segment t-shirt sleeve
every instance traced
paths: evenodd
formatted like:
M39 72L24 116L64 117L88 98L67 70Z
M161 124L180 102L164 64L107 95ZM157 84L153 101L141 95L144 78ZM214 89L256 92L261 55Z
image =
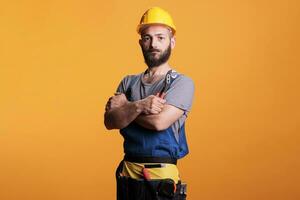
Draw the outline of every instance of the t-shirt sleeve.
M186 76L182 75L179 76L179 77L175 79L166 93L165 99L167 104L172 105L176 107L185 111L185 114L190 111L192 105L194 94L194 84L192 80Z
M116 92L123 93L125 94L128 86L128 79L129 79L127 75L126 78L125 76L119 84L117 88Z

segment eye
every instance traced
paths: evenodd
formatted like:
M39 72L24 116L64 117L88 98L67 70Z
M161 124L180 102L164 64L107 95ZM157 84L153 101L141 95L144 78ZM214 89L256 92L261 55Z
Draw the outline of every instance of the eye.
M160 40L164 40L165 38L161 36L159 36L158 39Z
M142 38L142 41L145 42L150 40L150 37L146 36Z

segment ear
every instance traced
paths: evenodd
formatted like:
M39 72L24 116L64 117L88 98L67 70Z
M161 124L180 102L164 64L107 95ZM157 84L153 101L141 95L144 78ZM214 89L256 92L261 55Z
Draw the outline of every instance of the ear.
M173 49L175 47L176 41L175 37L173 36L170 41L171 43L171 49Z

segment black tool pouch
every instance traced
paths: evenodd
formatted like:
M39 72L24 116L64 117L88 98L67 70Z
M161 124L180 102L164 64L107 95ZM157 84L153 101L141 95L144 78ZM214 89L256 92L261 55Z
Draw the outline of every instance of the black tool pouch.
M133 179L128 177L120 176L121 171L124 164L121 162L116 172L117 186L117 200L186 200L186 184L183 184L180 182L176 184L176 191L175 186L173 180L169 179L150 180L140 179Z

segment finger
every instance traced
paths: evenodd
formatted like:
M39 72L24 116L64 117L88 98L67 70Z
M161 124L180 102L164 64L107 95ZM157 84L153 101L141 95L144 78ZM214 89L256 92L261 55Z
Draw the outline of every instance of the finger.
M110 108L110 105L106 105L105 110L106 111L110 110L111 106Z
M154 110L151 110L149 114L159 114L159 112Z
M106 103L105 109L109 108L111 106L107 104Z
M110 107L113 108L118 107L118 103L114 102L110 104Z
M161 112L162 110L159 106L153 105L151 111L157 112Z
M161 104L152 104L151 109L151 110L156 109L156 110L159 109L161 111L163 109L163 105Z
M142 112L146 115L148 115L152 113L148 111L147 111Z
M159 101L155 101L157 102L153 102L152 106L157 106L155 107L163 108L164 106L164 104Z
M164 104L158 104L157 106L161 109L165 108L164 107Z
M110 106L111 105L111 101L107 102L106 106Z
M167 101L164 99L160 98L156 98L157 102L161 103L162 104L163 104Z

